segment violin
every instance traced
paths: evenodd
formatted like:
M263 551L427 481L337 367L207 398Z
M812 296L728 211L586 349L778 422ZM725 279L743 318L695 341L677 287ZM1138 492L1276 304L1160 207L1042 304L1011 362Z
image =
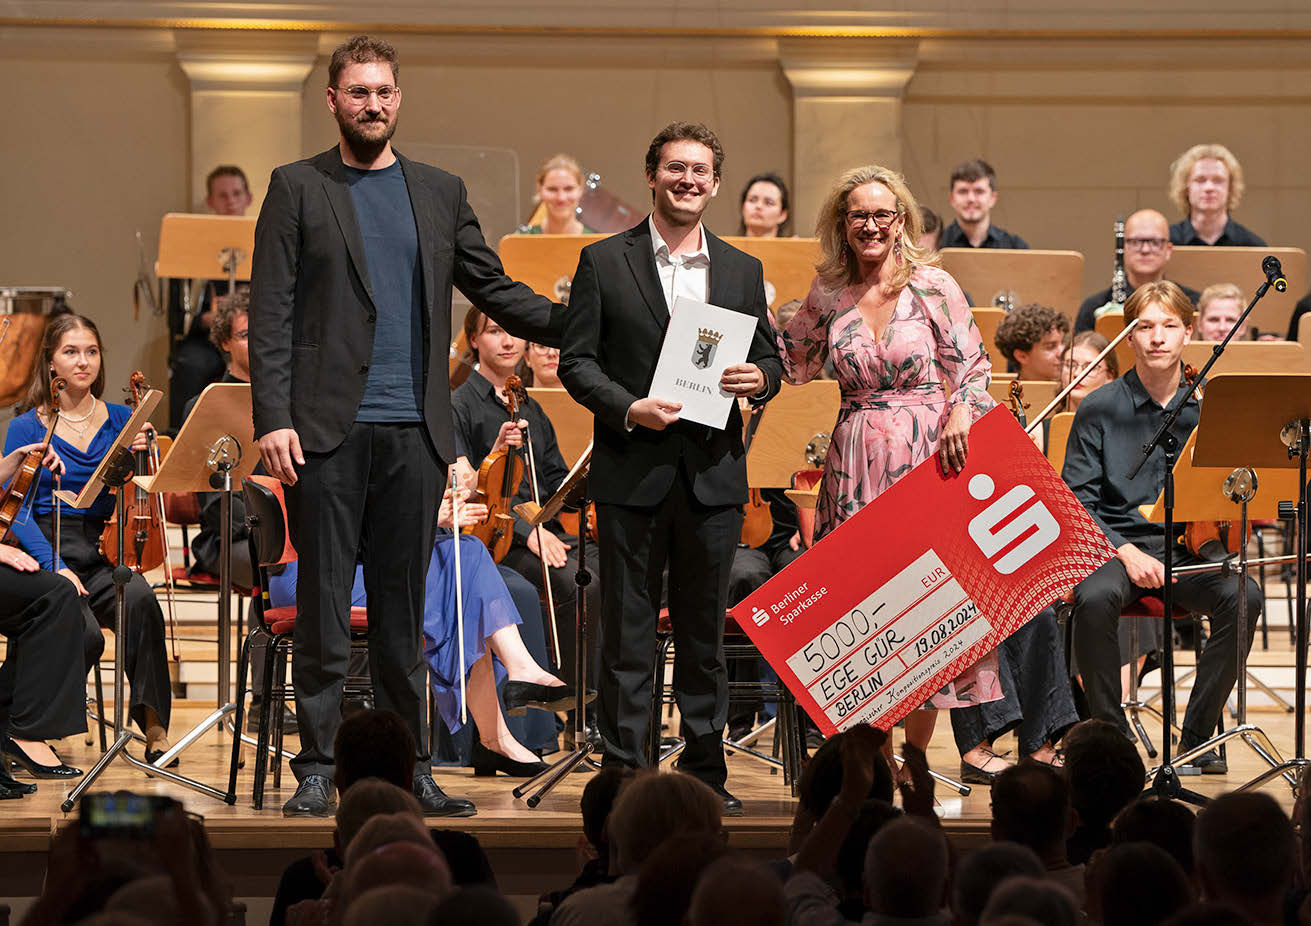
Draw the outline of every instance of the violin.
M1017 379L1010 382L1008 396L1008 400L1012 412L1023 429L1028 427L1025 410L1031 406L1023 401L1023 388L1021 382Z
M133 488L124 500L125 533L126 549L120 562L117 527L117 508L106 524L100 539L100 552L112 563L126 565L135 572L141 573L157 568L164 563L166 552L163 515L157 499L134 482ZM127 394L126 405L135 408L149 388L141 371L134 371L125 390ZM153 475L157 462L148 449L135 452L137 475Z
M16 518L29 501L57 423L62 392L67 386L66 378L60 377L52 380L50 388L51 395L49 411L49 422L46 433L39 447L29 452L25 457L0 499L0 542L6 538Z
M1183 523L1183 545L1194 555L1206 559L1223 559L1225 555L1238 553L1250 538L1250 523L1247 533L1240 538L1238 525L1231 521L1192 521ZM1191 364L1184 364L1183 375L1187 382L1194 382L1198 372ZM1197 383L1192 392L1199 404L1203 397L1203 386Z
M495 561L500 562L508 552L512 543L514 519L512 508L513 499L524 476L524 462L521 449L509 446L489 453L479 466L477 486L467 503L486 505L489 514L483 522L465 526L461 532L475 536L484 542ZM518 391L522 389L522 379L513 375L507 378L505 390L507 410L511 421L518 421Z
M773 532L773 521L769 504L763 498L761 488L750 488L748 502L744 508L744 516L739 543L749 548L755 548L766 542ZM766 408L762 405L752 413L746 427L744 438L744 452L749 449Z

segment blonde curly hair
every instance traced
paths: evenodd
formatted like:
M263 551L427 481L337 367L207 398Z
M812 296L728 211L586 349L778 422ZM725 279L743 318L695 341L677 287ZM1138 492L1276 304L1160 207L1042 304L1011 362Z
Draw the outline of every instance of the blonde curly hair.
M923 230L923 219L920 207L901 174L878 164L851 169L842 176L821 207L816 226L821 255L816 271L824 285L833 291L859 280L859 266L846 238L846 217L849 195L857 188L872 183L881 184L893 194L901 221L898 237L903 260L890 282L897 287L905 286L917 267L938 264L938 253L920 247L918 242Z

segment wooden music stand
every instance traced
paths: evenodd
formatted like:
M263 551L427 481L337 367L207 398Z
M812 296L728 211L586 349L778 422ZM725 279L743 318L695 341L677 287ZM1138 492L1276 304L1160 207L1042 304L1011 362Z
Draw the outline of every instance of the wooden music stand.
M1187 440L1174 467L1176 511L1176 521L1237 521L1237 506L1223 494L1222 487L1226 479L1234 469L1233 465L1203 466L1197 462L1196 445L1200 434L1206 434L1199 425ZM1278 515L1278 501L1297 497L1297 474L1295 469L1254 466L1259 484L1257 495L1248 505L1250 519L1275 519ZM1164 523L1164 500L1159 496L1155 504L1140 506L1140 512L1150 523ZM1233 446L1247 447L1236 438L1224 455L1230 459L1247 456L1246 451L1235 452ZM1209 386L1202 404L1203 414L1213 399ZM1230 419L1220 434L1233 431L1238 422ZM1213 428L1219 419L1213 416L1207 421Z
M1286 292L1281 293L1272 288L1253 310L1246 323L1262 332L1286 337L1291 316L1296 303L1307 290L1307 253L1301 248L1277 247L1273 248L1193 246L1177 246L1173 250L1166 273L1169 279L1199 291L1214 283L1229 282L1236 284L1246 294L1250 294L1264 279L1261 263L1265 256L1272 255L1279 259L1288 284Z
M250 384L244 383L214 383L204 389L154 476L136 476L134 481L148 492L199 492L220 491L221 546L218 603L218 689L216 710L176 742L155 764L166 765L212 727L238 711L231 699L231 493L253 471L260 458L254 439ZM242 733L233 725L234 751ZM235 794L235 763L228 791ZM221 484L216 487L213 477L218 476Z
M114 440L113 444L102 458L92 476L79 492L75 494L67 490L59 490L53 493L62 503L78 509L85 509L98 497L105 486L106 471L114 464L114 459L119 456L118 450L127 451L140 431L144 427L163 396L161 390L149 389Z
M1290 421L1311 416L1311 373L1230 373L1213 376L1207 384L1198 429L1200 433L1193 455L1193 465L1217 467L1239 465L1270 469L1296 466L1290 459L1287 446L1280 439L1279 428ZM1245 464L1232 464L1236 448L1240 448ZM1286 499L1296 497L1296 486L1292 495L1281 496ZM1264 482L1260 494L1265 495Z
M752 488L787 488L791 486L793 472L815 468L815 464L807 460L807 446L822 436L826 442L836 422L840 403L840 386L835 380L816 380L801 386L783 384L779 393L769 403L752 440L746 459L748 485Z
M941 251L942 265L976 304L992 305L1000 293L1014 292L1016 304L1038 303L1052 307L1074 321L1080 304L1084 262L1083 255L1076 251L946 248Z
M169 213L164 215L161 224L159 250L155 272L158 277L190 279L226 279L245 282L250 280L256 218L252 217L221 216L186 213ZM232 249L236 249L237 262L231 269L228 262Z
M978 327L986 350L991 360L994 372L1005 372L1007 363L996 345L996 331L1007 314L1005 309L990 307L972 307L971 311Z
M1062 470L1072 424L1075 416L1073 412L1062 412L1052 415L1046 450L1046 455L1051 465L1058 473Z
M1032 380L1021 380L1020 384L1023 391L1023 401L1035 414L1050 404L1060 390L1060 383L1054 381ZM1008 405L1010 384L1014 379L1013 375L1003 378L994 375L993 380L989 386L988 392L999 404Z
M762 238L734 236L724 238L725 242L760 260L763 266L767 301L770 309L775 311L783 304L794 299L805 300L815 276L815 269L820 259L818 238Z
M607 235L528 235L512 234L502 237L498 245L498 252L507 276L526 284L535 292L553 301L567 302L573 275L577 267L581 250L587 245L604 239Z
M594 421L592 413L573 399L564 388L531 387L527 391L528 395L540 404L555 431L558 446L567 466L572 468L592 442Z

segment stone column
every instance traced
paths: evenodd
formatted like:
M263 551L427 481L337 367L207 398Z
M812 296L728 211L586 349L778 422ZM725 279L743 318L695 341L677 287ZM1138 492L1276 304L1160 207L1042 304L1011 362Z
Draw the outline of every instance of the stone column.
M902 156L901 100L918 61L918 39L787 38L779 41L780 64L793 90L794 106L793 211L802 234L808 233L825 195L837 177L848 168L874 163L901 169Z
M248 175L254 202L248 215L257 215L272 168L303 157L302 132L303 85L317 58L317 35L276 36L276 45L264 37L248 37L236 46L231 34L217 36L181 32L177 33L177 58L190 83L190 208L199 212L208 211L204 205L206 175L217 164L236 164Z

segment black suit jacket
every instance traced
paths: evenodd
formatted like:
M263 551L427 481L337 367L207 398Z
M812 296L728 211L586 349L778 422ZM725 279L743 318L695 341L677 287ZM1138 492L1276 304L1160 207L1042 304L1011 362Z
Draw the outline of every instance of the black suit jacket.
M559 377L572 396L595 414L593 455L589 481L590 496L597 502L644 506L658 505L668 493L680 464L690 476L696 499L707 505L743 504L748 500L741 417L735 403L725 429L719 430L681 420L661 432L639 426L628 432L624 423L630 404L648 394L669 317L654 258L649 224L646 218L634 228L583 249L573 280L565 323ZM760 262L706 231L710 259L708 303L753 315L759 320L748 357L764 371L768 387L759 402L766 401L778 392L782 371L763 288L763 271Z
M296 428L304 451L326 452L341 444L358 411L366 385L376 320L363 243L339 150L335 147L316 156L274 169L257 223L253 258L249 332L255 436L282 428ZM542 343L559 344L562 308L507 277L497 256L486 243L459 177L399 155L416 222L423 283L424 418L435 449L444 462L455 458L448 374L452 285L514 335Z

